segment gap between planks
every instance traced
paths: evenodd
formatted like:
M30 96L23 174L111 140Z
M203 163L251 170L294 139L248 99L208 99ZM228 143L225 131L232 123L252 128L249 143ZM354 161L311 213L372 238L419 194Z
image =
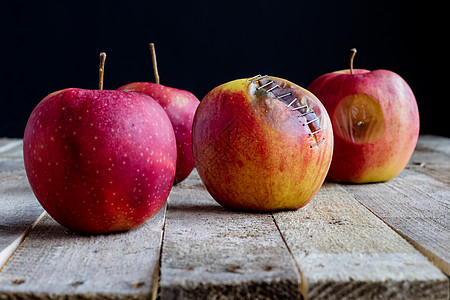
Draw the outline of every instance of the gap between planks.
M399 176L387 182L381 184L361 185L342 185L345 189L363 205L407 240L448 275L450 275L450 222L449 218L450 212L450 189L447 185L424 174L405 169Z
M268 229L267 214L248 214L229 211L222 208L211 198L197 177L196 181L190 180L174 189L168 209L161 268L161 299L196 299L202 296L230 297L230 290L241 295L249 295L249 291L257 291L256 297L263 298L269 293L276 298L280 289L272 289L260 271L268 261L285 266L283 270L297 273L297 285L291 285L291 289L300 289L304 299L356 299L379 298L383 299L425 297L448 299L448 278L407 242L357 201L338 184L326 182L314 199L304 208L294 211L285 211L269 214L272 223L277 229ZM266 250L257 230L267 231L267 238L277 243L277 250L268 246ZM280 248L284 248L285 255L291 262L280 263L279 254ZM254 234L253 239L247 240L248 231ZM301 296L297 294L288 296L294 299ZM221 222L231 231L222 229ZM249 253L260 255L255 259ZM274 231L279 235L278 239L273 235ZM232 250L227 247L231 240ZM251 250L244 250L247 245ZM266 256L260 254L262 250Z
M214 201L202 185L195 170L186 181L172 189L167 212L162 255L160 284L161 292L161 299L206 299L210 298L221 299L246 299L250 298L261 299L299 299L299 276L293 261L275 225L271 214L247 213L227 210Z
M1 217L0 222L0 270L36 225L43 213L43 209L35 198L28 183L24 170L20 169L11 171L10 170L4 171L4 165L0 165L0 213Z
M161 298L161 290L160 285L161 273L162 255L164 244L165 233L166 225L166 218L170 200L170 194L169 194L165 207L165 212L163 218L162 231L161 236L161 240L159 254L157 268L155 272L155 277L154 277L152 294L150 299L153 300L160 300Z
M271 215L274 223L284 243L284 244L288 251L294 263L300 278L299 289L300 300L307 300L308 298L308 289L307 280L303 273L302 272L300 266L295 258L295 257L279 226L278 226L277 222L273 213Z
M275 213L274 217L281 232L302 273L303 296L308 299L370 299L374 298L385 299L398 298L402 299L429 297L436 299L448 299L448 279L422 255L406 241L358 202L338 184L326 182L313 200L301 210Z
M303 286L302 291L306 296L310 296L310 299L314 299L315 295L328 296L331 300L332 296L331 294L336 288L338 286L341 292L341 296L345 296L345 292L351 293L352 282L355 278L346 281L344 286L340 283L336 285L337 280L332 278L330 282L328 278L327 280L325 275L329 277L332 272L329 274L324 274L324 269L330 271L330 267L325 265L335 265L341 263L335 260L337 256L333 253L327 257L327 253L314 253L314 246L309 245L309 249L307 244L304 248L299 248L297 243L291 237L299 232L290 232L291 227L285 227L286 223L282 223L284 219L289 225L291 221L295 224L299 225L303 224L305 220L301 222L301 217L304 209L294 212L283 212L272 214L271 216L283 241L290 255L295 258L294 261L296 265L296 269L300 273L299 269L305 270L306 274L302 276L301 285ZM419 275L424 272L423 266L426 266L425 271L428 271L428 276L433 275L428 279L432 285L433 283L434 296L442 296L436 298L448 298L448 278L445 280L442 275L437 273L427 264L423 265L423 257L420 255L413 255L408 259L414 258L412 262L405 261L403 256L390 255L383 258L388 260L395 259L397 264L402 261L407 264L405 265L400 264L402 268L406 268L407 273L415 273ZM375 261L380 258L375 255L361 256L356 255L357 261L353 264L358 264L373 271L376 266L374 265L367 264L364 259L372 259ZM345 224L345 220L333 219L325 219L325 221L334 222L336 227L340 227L350 224ZM162 261L163 257L161 253L161 248L164 252L164 239L160 246L160 252L158 265L162 265L164 262ZM350 255L348 258L345 254L340 257L342 259L354 259L355 255ZM166 223L166 214L164 217L164 229L162 233L165 239ZM294 221L285 218L288 215L292 214L296 215L293 219ZM339 216L340 213L329 211L329 215ZM338 241L337 237L331 236L331 240L329 242ZM403 280L394 278L394 284L396 279L399 285ZM423 283L419 283L417 287L423 289ZM334 225L332 224L322 224L323 219L319 225ZM441 291L446 288L447 290L447 294ZM417 268L417 261L422 268ZM195 188L199 189L199 183L197 183ZM356 265L351 267L357 269L358 265ZM313 202L304 208L307 209ZM371 285L376 289L380 287ZM323 277L321 278L315 277L315 275ZM436 290L436 286L440 288L440 290ZM430 288L430 286L425 286L425 288ZM237 268L235 271L240 272ZM161 266L157 269L161 270ZM309 282L309 286L305 283ZM361 290L361 286L359 286L359 290ZM395 275L395 272L390 275ZM342 223L340 226L338 222ZM406 288L409 287L407 283ZM13 147L8 150L9 152ZM366 211L373 214L368 210ZM182 189L184 187L178 187ZM342 191L338 192L342 194ZM300 218L297 221L296 218ZM315 265L311 263L317 263ZM354 269L349 271L355 271ZM364 285L362 289L364 290ZM315 199L311 200L315 201Z
M126 232L101 235L83 235L72 232L64 228L47 215L40 220L11 258L0 273L0 295L7 298L36 299L65 298L114 299L141 299L156 298L157 294L158 270L158 263L160 255L162 227L166 206L164 206L160 212L139 228Z
M417 252L412 251L398 235L378 224L374 233L376 237L396 241L387 243L392 254L364 253L383 249L386 253L386 245L369 244L374 235L367 235L355 241L351 222L361 219L361 213L372 222L381 222L350 197L348 193L334 184L326 183L315 199L302 210L269 214L249 214L227 211L214 202L198 182L191 183L191 193L186 193L186 188L176 187L169 203L169 208L164 217L163 244L159 244L158 266L155 272L161 271L161 299L171 299L175 294L194 299L207 292L224 296L231 291L247 295L256 291L262 294L284 293L283 288L298 290L300 283L305 298L336 298L336 294L343 299L347 297L364 299L370 296L396 297L405 298L413 292L421 292L433 297L445 299L446 278ZM258 230L265 222L258 220L266 217L276 228L279 240L272 257L263 252L251 261L244 255L232 257L245 241L255 242L249 250L252 256L259 245L264 252L268 228L264 227L262 233L254 232L240 222L250 222L253 229ZM196 213L194 220L207 221L200 224L200 229L211 230L206 225L218 226L223 221L233 222L221 225L220 230L211 232L219 235L219 241L211 246L208 239L204 240L192 234L192 220L188 218L177 227L170 223L183 221L187 213ZM27 261L34 256L19 253L5 273L12 280L21 274L35 274L35 265ZM30 251L42 248L32 245L43 239L40 235L53 236L48 232L50 218L46 218L44 227L33 232L31 240L27 239L24 246ZM34 283L25 277L29 290L14 290L23 296L26 292L46 298L52 290L41 289L42 282ZM231 251L215 276L208 268L217 269L217 258L213 255ZM60 252L55 273L67 272L67 260L62 257ZM23 272L14 273L14 267L22 257L29 264ZM54 265L56 261L51 257L38 264L40 269L47 268L47 273L55 272L54 268L47 267L51 260ZM235 233L238 240L231 249L226 249L227 235ZM192 253L189 242L198 248L198 242L205 243L205 253ZM354 251L341 244L347 240L352 247L369 247L363 251ZM330 202L337 193L345 209ZM397 246L391 246L399 242L406 255L396 253ZM64 285L52 291L64 296ZM392 270L392 264L401 270L402 277ZM89 284L72 277L71 282L82 282L86 289ZM280 285L280 277L290 282L287 286ZM112 295L97 289L98 296ZM180 201L182 210L177 212L176 201ZM301 280L295 272L300 270L304 273ZM299 298L300 294L294 293L289 298ZM334 229L348 227L342 233ZM198 261L185 259L189 255ZM46 253L50 253L55 249L51 246ZM280 261L285 266L278 270ZM204 204L198 205L198 196ZM79 289L81 293L93 290ZM354 216L355 202L358 213ZM279 259L288 255L290 260ZM206 210L196 211L205 205ZM381 270L387 274L375 274ZM230 226L236 228L229 233ZM245 292L245 286L251 287ZM212 261L207 260L211 254ZM388 291L381 295L383 289ZM239 232L246 227L247 231ZM272 239L278 239L273 234ZM388 290L392 285L394 290ZM183 247L189 248L184 252Z
M29 227L19 236L10 244L0 251L0 272L1 272L3 268L11 257L13 256L15 252L20 246L29 234L34 228L38 223L47 213L45 211L41 213L41 214L33 223L30 227Z
M161 248L161 238L162 230L159 226L166 210L166 206L155 216L140 228L124 233L91 237L72 233L63 228L44 212L32 193L24 171L21 140L0 139L0 208L3 217L0 221L0 251L1 255L0 272L0 298L10 298L48 299L56 296L61 297L118 298L116 299L157 298L158 270ZM92 246L104 245L91 254ZM108 251L101 251L108 247L112 248ZM105 255L110 258L105 260Z

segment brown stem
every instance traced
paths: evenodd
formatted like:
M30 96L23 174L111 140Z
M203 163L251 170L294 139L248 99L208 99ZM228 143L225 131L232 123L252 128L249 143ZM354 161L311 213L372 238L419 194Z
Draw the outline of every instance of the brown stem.
M155 79L155 81L158 85L160 82L160 80L158 72L156 56L155 46L154 43L150 43L149 46L151 51L152 57L153 68Z
M106 58L106 54L105 52L101 52L100 54L100 58L99 75L99 90L103 90L103 86L104 70L105 62Z
M356 48L353 48L349 51L351 51L350 62L350 74L353 74L353 61L357 51Z

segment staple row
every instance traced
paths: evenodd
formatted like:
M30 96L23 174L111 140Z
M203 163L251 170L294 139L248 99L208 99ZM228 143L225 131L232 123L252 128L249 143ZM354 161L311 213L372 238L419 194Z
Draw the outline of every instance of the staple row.
M291 111L293 111L305 109L305 112L301 113L296 117L302 117L315 112L311 109L309 109L308 105L301 105L301 103L296 96L290 103L286 105L287 108L291 107L295 102L298 102L300 106L292 108ZM271 80L266 83L256 88L258 90L262 89L266 92L271 92L276 89L281 87L277 84L274 84L273 80ZM262 79L268 77L268 75L261 75L259 74L248 79L245 81L253 83ZM289 91L288 93L278 96L275 95L279 100L292 95ZM319 120L319 118L317 117L301 125L305 126ZM308 134L312 136L324 130L324 127ZM325 136L323 139L310 147L311 148L317 146L325 140ZM264 88L273 84L275 85L267 90ZM302 100L304 96L303 95Z

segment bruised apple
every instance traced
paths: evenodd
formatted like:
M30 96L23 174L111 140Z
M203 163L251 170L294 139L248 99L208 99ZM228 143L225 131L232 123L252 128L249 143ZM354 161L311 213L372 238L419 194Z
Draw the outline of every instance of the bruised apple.
M297 209L307 204L316 194L324 181L331 161L333 148L333 137L331 123L324 107L313 94L289 81L275 77L259 75L251 78L235 80L219 86L210 91L200 103L194 118L192 137L193 153L198 172L206 188L216 201L226 207L239 210L268 211L283 209Z
M352 48L351 65L350 69L324 74L313 81L307 88L312 92L322 101L330 116L334 128L335 147L333 157L328 176L330 180L356 183L379 182L390 180L399 174L404 168L412 155L418 139L419 131L419 116L417 104L412 90L402 78L394 72L386 70L378 70L372 71L361 69L353 69L353 58L356 50Z
M89 233L103 233L128 230L138 227L158 212L164 205L171 189L175 174L176 160L176 145L174 133L169 119L161 106L150 97L144 94L110 90L87 90L76 88L69 88L52 93L43 99L32 112L25 129L23 147L25 168L29 182L36 197L46 211L60 224L74 231Z

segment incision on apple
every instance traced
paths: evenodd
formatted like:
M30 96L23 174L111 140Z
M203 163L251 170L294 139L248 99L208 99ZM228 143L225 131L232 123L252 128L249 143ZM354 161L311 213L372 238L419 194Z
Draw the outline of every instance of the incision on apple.
M118 88L120 90L139 92L149 95L159 103L164 109L169 117L175 133L177 146L177 166L174 184L179 183L185 179L192 171L195 166L192 151L191 137L193 117L200 102L193 94L185 90L178 89L161 85L157 67L155 48L152 42L150 46L156 83L144 82L138 82L127 84Z
M283 209L297 209L307 204L319 190L325 178L331 161L333 146L333 137L331 123L325 109L318 99L310 92L289 81L275 77L259 75L251 78L235 80L216 87L206 95L200 103L194 118L192 138L193 152L197 170L205 186L214 199L223 206L233 209L243 210L268 211Z
M386 70L380 70L370 71L362 69L353 69L353 61L357 49L351 49L350 69L324 74L313 81L307 88L320 99L326 108L332 121L335 139L335 147L333 157L328 176L329 180L359 183L387 181L395 177L403 170L410 158L416 145L419 133L419 116L417 104L412 90L400 76L393 72Z
M144 94L112 90L103 90L104 53L101 58L99 90L87 90L76 88L63 89L50 94L37 105L30 116L24 133L23 148L25 168L28 179L34 194L45 210L60 224L76 232L101 233L129 230L137 227L156 214L165 204L174 179L176 163L176 145L174 133L169 119L161 106L150 97Z

